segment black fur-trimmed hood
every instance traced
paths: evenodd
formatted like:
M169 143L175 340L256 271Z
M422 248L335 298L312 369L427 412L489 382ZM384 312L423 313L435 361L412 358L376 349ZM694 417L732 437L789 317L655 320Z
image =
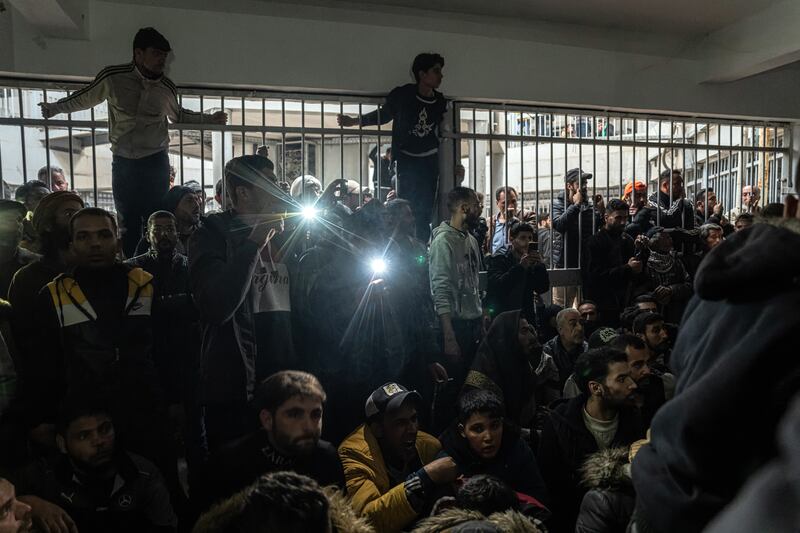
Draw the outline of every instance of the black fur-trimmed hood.
M489 521L501 531L511 533L546 533L546 529L539 521L528 517L518 512L509 510L501 513L495 513L487 517L477 511L458 509L448 509L438 515L427 518L419 522L413 533L445 533L462 524L472 521Z

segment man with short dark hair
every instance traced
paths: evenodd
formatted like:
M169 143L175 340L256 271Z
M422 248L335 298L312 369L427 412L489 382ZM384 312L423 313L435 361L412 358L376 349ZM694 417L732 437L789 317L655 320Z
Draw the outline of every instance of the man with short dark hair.
M227 497L249 485L263 474L280 470L290 470L310 477L322 486L335 485L344 488L344 476L336 448L326 441L320 440L326 394L316 377L305 372L286 370L272 375L259 385L254 402L260 424L259 429L236 441L226 444L212 457L209 469L209 479L213 481L212 501Z
M474 190L462 187L456 187L448 193L448 208L450 212L450 221L444 221L434 230L430 251L430 278L435 312L439 318L443 337L443 351L454 371L456 379L463 379L474 355L480 335L483 310L480 297L478 273L481 267L481 253L477 241L467 230L478 221L480 214L478 200Z
M48 118L63 113L70 113L94 107L104 101L108 101L109 135L113 154L112 173L113 196L122 231L123 249L126 257L132 257L142 234L142 227L150 214L158 209L158 204L169 189L170 164L167 152L169 147L168 122L226 124L228 115L222 110L209 115L180 107L176 86L164 73L171 46L165 37L152 27L139 29L134 38L132 61L127 64L105 67L89 85L56 102L44 102L40 104L43 117Z
M669 390L665 387L664 374L656 369L650 367L651 354L644 340L635 335L625 334L617 337L609 343L611 347L626 353L631 377L638 387L635 393L635 405L639 408L643 426L648 428L656 412L671 395L674 378L669 374Z
M611 199L605 211L605 225L594 235L590 237L587 243L582 271L584 296L597 302L600 326L618 327L620 311L626 307L629 300L633 282L641 274L643 266L641 260L636 257L636 247L632 238L624 231L628 215L628 206L620 199Z
M575 362L579 356L588 349L588 345L585 341L584 329L580 314L575 308L568 308L560 311L556 317L556 327L559 334L543 345L542 352L552 357L558 369L559 377L558 390L562 391L566 381L574 369Z
M631 406L637 386L632 380L626 354L609 347L603 347L586 352L579 357L575 365L575 375L582 394L555 407L544 426L539 445L537 460L551 497L553 517L550 525L553 531L560 532L574 531L578 510L585 491L580 485L580 471L586 457L600 450L621 446L627 446L644 435L644 430L637 414Z
M123 450L117 443L112 417L101 400L68 397L59 417L56 438L60 456L54 459L37 461L21 471L16 480L21 500L31 506L33 522L43 531L79 531L83 533L165 533L177 531L177 521L164 480L155 465L144 458Z
M191 236L198 228L201 220L203 202L202 195L188 186L179 185L173 187L167 192L162 200L161 210L171 213L175 219L177 235L176 252L185 256L188 250L188 241ZM137 246L136 255L141 255L147 253L150 244L146 232Z
M510 234L512 228L519 223L535 223L535 213L517 210L518 195L515 189L509 186L500 186L495 191L495 197L497 213L491 216L488 222L489 231L485 242L481 243L485 254L493 255L504 248L508 248L513 238Z
M44 166L40 168L37 174L37 178L45 184L49 190L53 192L69 190L69 183L65 176L63 169L60 167L51 165L48 173L48 167Z
M642 229L645 233L649 227L656 225L668 228L681 228L689 230L695 226L695 210L690 201L685 198L684 182L681 171L677 169L670 170L666 169L659 176L659 190L650 195L648 208L642 210L642 214L647 215L649 224Z
M49 283L38 295L35 304L36 314L41 322L28 369L27 414L32 426L44 432L53 419L61 398L76 391L92 391L108 397L116 416L116 425L131 450L156 462L168 478L177 482L175 458L168 440L163 402L156 372L152 362L152 342L151 311L153 294L152 275L139 268L132 268L117 261L119 246L116 222L112 214L100 208L84 208L73 215L70 221L71 249L75 259L75 266Z
M443 77L442 70L445 64L444 58L436 53L423 53L416 56L411 67L415 82L394 88L388 95L384 104L374 111L359 117L341 115L337 118L342 127L382 125L392 121L392 137L391 156L396 165L397 197L410 200L416 221L416 237L427 244L431 232L430 222L439 174L438 161L439 139L439 126L447 109L447 101L438 90Z
M410 391L395 383L387 383L374 391L367 400L365 408L366 422L349 435L338 448L344 471L348 496L353 507L359 515L367 517L376 531L391 533L401 531L421 516L425 516L432 506L437 486L445 486L453 482L459 474L453 458L446 457L434 460L441 449L439 441L432 436L418 430L417 411L421 398L416 391Z
M656 299L652 295L648 294L642 294L633 299L633 303L639 310L643 310L653 312L657 312L658 306Z
M536 247L537 232L532 225L517 222L510 230L510 245L506 248L502 248L488 260L488 286L485 303L488 315L493 318L506 311L521 309L529 322L536 324L535 301L536 294L546 293L550 289L549 276Z
M735 231L737 232L749 227L753 225L754 221L754 216L750 213L742 213L736 217L735 222Z
M245 435L253 424L246 411L257 384L276 371L296 365L292 332L289 270L272 239L283 230L283 215L289 208L288 197L279 186L270 160L257 154L230 159L225 168L226 189L231 200L231 209L208 216L189 241L189 270L192 293L201 316L203 343L200 364L199 393L209 450L214 452L222 443Z
M654 312L643 312L636 316L633 322L632 333L644 341L651 355L650 359L651 365L655 365L658 360L662 365L666 363L665 359L668 351L669 343L669 337L663 316Z
M591 237L594 227L602 226L605 206L601 196L594 198L593 206L589 203L587 182L592 179L592 174L584 172L578 168L573 168L565 174L565 191L559 192L553 202L552 213L552 226L554 230L552 246L554 268L580 268L587 240ZM571 308L578 293L577 287L559 287L554 293L554 304Z

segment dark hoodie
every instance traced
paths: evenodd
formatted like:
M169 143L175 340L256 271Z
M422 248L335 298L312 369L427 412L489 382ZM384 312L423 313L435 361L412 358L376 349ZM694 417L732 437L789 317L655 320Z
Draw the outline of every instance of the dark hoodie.
M505 423L501 444L496 456L490 460L481 459L472 452L467 441L459 432L457 425L453 423L439 438L443 448L438 457L451 457L458 466L460 474L468 478L477 475L492 475L502 480L515 491L532 497L543 503L547 502L547 491L533 453L528 445L521 437L519 430Z
M486 389L495 393L503 400L509 420L523 427L528 427L538 404L545 403L550 399L544 387L547 375L538 376L536 371L541 362L541 346L537 347L530 359L523 356L518 337L520 311L510 311L501 314L493 321L487 335L482 342L466 379L464 388Z
M795 356L800 318L797 310L800 306L800 235L783 227L758 224L734 235L710 252L698 272L695 284L696 294L687 308L671 361L677 380L675 397L661 408L653 420L650 445L642 447L633 464L633 478L638 497L637 508L656 532L699 532L736 494L750 475L760 466L776 456L774 436L778 421L786 410L792 394L800 388L800 364Z

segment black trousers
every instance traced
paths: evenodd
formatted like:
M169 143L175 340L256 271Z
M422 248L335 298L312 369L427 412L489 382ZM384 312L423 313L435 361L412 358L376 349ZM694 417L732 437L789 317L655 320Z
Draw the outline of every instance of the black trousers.
M409 201L415 218L417 239L425 243L429 240L431 231L430 226L438 182L439 171L438 164L438 154L418 158L400 154L396 159L397 165L397 196Z
M112 163L112 180L113 196L121 235L124 254L128 258L133 257L137 245L143 234L147 219L151 214L161 208L162 200L169 189L169 159L166 150L140 159L129 159L114 155Z

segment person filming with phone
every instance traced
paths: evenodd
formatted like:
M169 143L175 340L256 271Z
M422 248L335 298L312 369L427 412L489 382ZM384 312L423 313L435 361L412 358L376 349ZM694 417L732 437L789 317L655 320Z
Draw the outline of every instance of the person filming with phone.
M492 318L505 311L521 309L523 314L530 323L535 323L535 295L547 292L550 288L549 275L537 248L537 229L528 223L517 223L510 228L510 245L499 249L488 261L488 287L485 307Z
M585 253L582 258L582 270L584 297L597 303L600 326L619 327L619 313L630 303L632 282L642 275L643 263L637 254L637 249L633 239L624 231L628 215L628 206L623 200L611 199L605 210L605 225L588 240Z

